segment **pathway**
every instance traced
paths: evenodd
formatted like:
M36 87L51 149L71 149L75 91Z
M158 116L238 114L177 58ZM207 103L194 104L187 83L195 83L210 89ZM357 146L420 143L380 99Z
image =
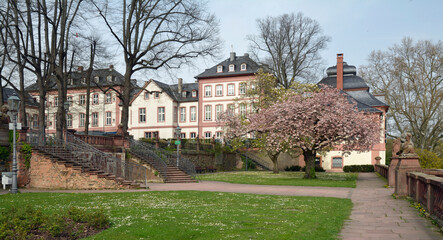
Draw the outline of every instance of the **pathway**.
M344 240L359 239L400 239L423 240L443 239L443 235L437 232L437 228L424 218L419 216L417 210L410 207L408 201L404 200L397 200L392 197L393 189L383 187L385 182L373 173L360 173L357 183L357 187L352 194L351 199L354 205L351 213L350 220L346 221L340 235Z

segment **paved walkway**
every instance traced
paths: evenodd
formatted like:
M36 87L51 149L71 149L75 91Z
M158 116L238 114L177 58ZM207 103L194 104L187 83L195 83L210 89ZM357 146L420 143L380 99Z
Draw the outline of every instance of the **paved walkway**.
M404 200L397 200L392 197L393 189L388 189L383 187L385 182L378 177L373 173L360 173L357 183L357 187L352 194L351 199L354 205L351 213L350 220L346 221L340 235L344 240L359 239L409 239L414 240L443 239L443 235L437 232L437 228L424 218L418 215L418 211L410 207L408 201Z
M354 204L351 214L350 219L346 221L340 235L344 240L359 239L400 239L423 240L443 239L443 235L438 232L438 228L434 226L427 220L419 216L417 211L409 206L409 202L402 200L392 199L393 188L388 189L383 187L385 182L378 177L373 173L360 173L357 183L357 188L353 189L349 188L314 187L292 186L273 186L241 184L235 184L219 182L205 181L198 183L172 183L168 184L158 183L149 183L150 190L141 189L137 190L48 190L45 192L63 192L86 193L109 192L132 192L155 191L177 191L186 190L241 193L261 194L295 196L312 196L346 198L350 198ZM46 190L28 189L20 189L21 192L41 192ZM0 195L8 192L0 190Z

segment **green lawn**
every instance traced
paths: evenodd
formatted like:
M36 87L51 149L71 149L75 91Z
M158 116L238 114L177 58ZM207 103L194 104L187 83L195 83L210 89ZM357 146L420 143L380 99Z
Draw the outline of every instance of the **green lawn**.
M0 211L13 206L24 206L29 205L41 209L45 213L56 213L71 206L82 208L101 208L111 217L111 227L89 239L237 239L336 239L345 219L349 217L352 206L351 200L347 199L264 195L184 191L177 192L107 193L92 194L50 193L28 193L13 195L0 195Z
M304 172L281 172L278 174L274 174L269 171L243 171L239 172L223 172L212 174L204 174L196 176L198 180L219 181L233 183L248 184L271 185L307 186L341 187L350 187L355 188L356 186L357 173L330 173L322 172L316 173L318 179L303 179Z

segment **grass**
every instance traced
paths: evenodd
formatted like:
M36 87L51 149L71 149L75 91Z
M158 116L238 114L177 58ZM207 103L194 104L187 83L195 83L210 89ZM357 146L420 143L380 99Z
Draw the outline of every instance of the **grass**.
M208 174L198 175L197 180L219 181L233 183L267 185L278 185L301 186L312 186L335 187L350 187L355 188L358 175L357 173L334 173L320 172L316 173L318 179L303 179L304 172L280 172L278 175L268 171L249 171L247 172L244 171L240 172L223 172L212 174Z
M336 239L345 219L349 217L353 205L350 199L263 195L185 191L178 192L153 192L119 193L26 193L14 195L0 195L0 211L14 207L30 205L46 214L56 213L71 206L88 209L101 209L112 219L110 228L87 239L257 239Z

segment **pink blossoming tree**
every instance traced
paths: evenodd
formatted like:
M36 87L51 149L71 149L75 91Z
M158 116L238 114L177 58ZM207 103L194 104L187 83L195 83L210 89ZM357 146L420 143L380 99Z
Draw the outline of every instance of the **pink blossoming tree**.
M317 152L326 151L336 148L344 151L349 150L367 151L375 144L380 142L380 121L378 115L365 112L358 111L354 102L350 102L346 95L336 89L325 87L319 92L307 92L303 94L295 94L266 108L261 109L259 113L252 113L248 115L247 120L236 120L232 113L230 118L225 116L225 123L229 123L233 127L226 135L239 136L252 133L260 137L264 148L275 163L279 153L301 148L306 163L305 178L315 178L315 159ZM274 159L270 153L276 153Z

